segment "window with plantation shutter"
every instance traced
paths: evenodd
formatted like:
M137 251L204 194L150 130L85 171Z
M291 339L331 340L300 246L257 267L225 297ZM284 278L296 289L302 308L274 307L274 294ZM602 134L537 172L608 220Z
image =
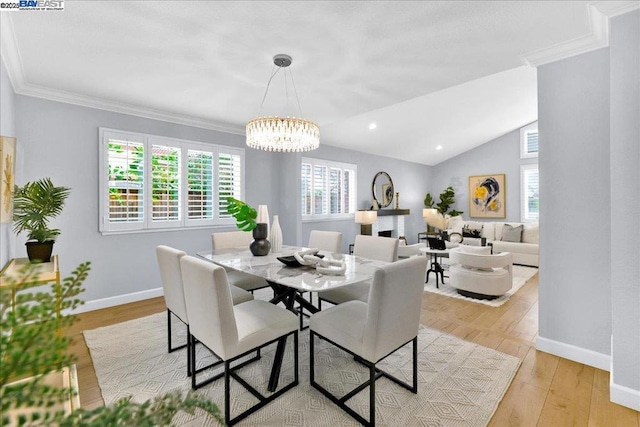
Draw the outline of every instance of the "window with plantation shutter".
M539 218L539 172L537 164L533 164L529 165L521 165L521 222L537 222Z
M303 158L301 164L301 210L303 220L309 220L326 218L351 217L355 210L356 190L356 165L307 158Z
M539 147L538 140L538 123L534 122L520 129L520 140L521 158L533 158L538 157L538 151Z
M214 215L214 164L212 152L195 149L187 149L187 222L212 222Z
M240 200L242 196L243 181L242 176L243 166L242 168L243 157L240 151L233 151L227 150L226 152L222 151L218 154L218 187L219 191L218 206L219 217L231 220L234 219L227 212L227 197L233 197Z
M150 229L208 226L233 224L233 219L226 211L226 197L230 196L240 199L244 197L244 150L228 147L110 129L100 128L100 232L105 233L139 232Z
M301 171L301 212L303 216L307 215L311 215L312 211L312 172L311 174L312 167L310 163L304 163L303 161Z

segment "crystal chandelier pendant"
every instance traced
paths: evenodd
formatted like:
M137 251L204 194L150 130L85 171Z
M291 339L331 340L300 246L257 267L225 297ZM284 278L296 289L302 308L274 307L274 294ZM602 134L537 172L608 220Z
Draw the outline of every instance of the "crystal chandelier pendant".
M320 132L319 127L316 123L302 118L269 116L255 118L249 121L246 126L246 144L251 148L277 152L300 152L318 149ZM288 67L292 61L291 56L281 54L274 56L274 64L281 69ZM276 73L273 73L267 86L263 100L263 104L266 97L271 80ZM294 90L297 98L297 92L294 84Z

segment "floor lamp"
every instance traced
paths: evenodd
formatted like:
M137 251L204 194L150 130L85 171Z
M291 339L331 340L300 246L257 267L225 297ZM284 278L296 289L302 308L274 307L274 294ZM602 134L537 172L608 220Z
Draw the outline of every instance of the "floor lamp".
M372 224L377 221L377 211L371 210L367 211L355 211L355 222L361 225L361 230L360 234L365 235L372 235Z

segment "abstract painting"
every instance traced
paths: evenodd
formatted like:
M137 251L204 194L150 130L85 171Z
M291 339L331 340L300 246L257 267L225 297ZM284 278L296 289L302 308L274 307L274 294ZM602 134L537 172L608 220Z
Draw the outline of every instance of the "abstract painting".
M469 179L469 213L470 217L481 218L506 218L506 210L505 174L494 174L492 175L470 176Z
M0 136L0 223L8 223L12 221L13 205L13 198L15 179L16 139L14 138Z

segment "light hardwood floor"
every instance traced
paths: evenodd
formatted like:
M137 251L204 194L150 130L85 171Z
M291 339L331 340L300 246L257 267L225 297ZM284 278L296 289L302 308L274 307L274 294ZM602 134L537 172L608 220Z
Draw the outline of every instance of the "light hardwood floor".
M535 344L538 328L538 275L529 280L504 306L496 308L424 292L421 320L423 324L466 340L522 358L522 365L493 417L489 426L573 426L640 427L640 413L609 402L609 373L536 350ZM92 408L103 404L93 365L81 331L145 316L166 310L162 297L82 314L77 322L67 333L75 341L69 348L77 357L81 405L87 408Z

